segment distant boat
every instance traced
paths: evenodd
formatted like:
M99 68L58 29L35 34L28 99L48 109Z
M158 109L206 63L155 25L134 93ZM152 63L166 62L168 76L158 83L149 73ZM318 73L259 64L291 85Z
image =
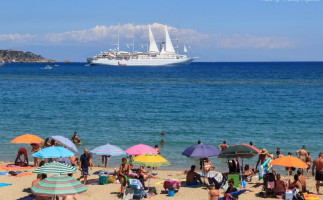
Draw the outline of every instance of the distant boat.
M148 24L148 31L149 39L147 52L134 52L134 31L133 34L133 43L131 44L133 48L133 52L132 53L125 51L120 51L119 36L119 23L118 26L118 41L116 50L110 50L107 52L102 52L94 57L86 58L89 65L114 66L157 66L180 65L188 65L194 60L198 58L198 57L191 58L186 55L180 55L178 52L178 38L176 39L177 43L176 47L174 49L166 24L165 27L165 42L160 42L160 48L158 48L155 40L150 26ZM186 46L184 46L184 53L188 52Z
M5 63L2 59L0 62L0 66L4 66L5 64Z
M48 65L47 65L42 69L52 69L52 66Z

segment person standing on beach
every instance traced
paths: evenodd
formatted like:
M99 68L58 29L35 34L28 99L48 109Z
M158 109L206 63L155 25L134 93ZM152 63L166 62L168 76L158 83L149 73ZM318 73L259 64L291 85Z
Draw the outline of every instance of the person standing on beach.
M256 169L258 169L259 162L261 164L262 164L267 160L269 156L268 152L265 148L263 149L262 149L259 155L258 160L256 165Z
M305 160L308 155L308 153L307 153L305 145L303 145L302 149L301 149L297 151L296 152L296 156L300 159L305 162Z
M41 151L41 145L37 143L32 143L31 145L32 147L31 152L34 152L35 153L39 151L40 149ZM39 158L38 157L34 157L34 166L38 166L39 164Z
M24 148L20 148L18 151L17 157L16 157L15 161L15 165L20 165L20 163L24 163L21 165L25 166L28 166L29 164L28 157L28 153L26 149ZM22 161L21 157L20 159L21 155L24 155L24 160Z
M223 151L227 148L229 147L226 143L226 141L222 141L224 142L217 147L222 151Z
M314 160L312 167L312 175L315 176L316 183L316 187L317 193L318 195L322 195L319 191L320 184L321 180L323 183L323 154L322 152L320 153L318 158ZM315 170L316 168L316 172Z
M87 149L85 149L84 152L85 153L80 156L79 170L81 171L81 177L76 180L80 181L83 177L84 179L84 185L86 185L87 179L87 177L89 173L89 166L92 171L92 167L89 165L92 163L90 153L89 155L89 150Z

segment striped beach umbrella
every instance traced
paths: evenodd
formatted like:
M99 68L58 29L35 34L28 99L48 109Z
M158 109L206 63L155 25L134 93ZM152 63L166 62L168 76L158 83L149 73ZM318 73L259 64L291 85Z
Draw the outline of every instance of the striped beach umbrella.
M92 153L99 155L116 156L125 155L125 153L122 149L117 146L108 144L104 145L97 147L89 152Z
M31 188L32 192L40 196L48 196L52 197L53 196L62 196L73 195L81 193L87 191L87 187L80 182L73 178L69 176L61 175L56 175L58 176L49 177L39 182Z
M44 148L37 152L31 155L34 157L43 158L61 158L73 156L74 154L73 152L67 149L62 147L52 146L53 147L48 147Z
M50 162L52 163L48 163L40 167L33 171L33 173L42 174L62 174L75 173L77 169L76 167L67 164L63 164L58 162Z

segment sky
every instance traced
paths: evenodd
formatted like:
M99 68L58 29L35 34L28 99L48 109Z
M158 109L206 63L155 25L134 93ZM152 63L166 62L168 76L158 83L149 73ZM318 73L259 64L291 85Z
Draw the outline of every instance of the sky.
M151 25L156 41L161 42L165 40L163 31L165 23L176 47L177 31L179 38L179 52L182 53L184 43L189 48L187 53L191 56L198 56L200 62L245 61L323 61L323 0L203 0L199 1L187 0L165 0L161 1L143 0L128 0L118 1L96 0L57 0L53 1L33 0L0 0L0 49L17 49L25 51L30 51L48 58L60 61L67 59L78 62L85 62L87 57L93 56L103 51L116 48L117 38L117 24L120 20L120 50L132 51L132 31L135 30L135 51L145 51L147 42L147 24Z

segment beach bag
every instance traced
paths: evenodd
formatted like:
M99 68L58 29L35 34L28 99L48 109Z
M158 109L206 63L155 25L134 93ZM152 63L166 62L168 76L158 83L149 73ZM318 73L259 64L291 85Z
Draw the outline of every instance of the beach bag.
M108 176L108 183L116 183L116 177L114 176Z
M292 200L294 195L292 190L286 190L285 193L285 200Z

